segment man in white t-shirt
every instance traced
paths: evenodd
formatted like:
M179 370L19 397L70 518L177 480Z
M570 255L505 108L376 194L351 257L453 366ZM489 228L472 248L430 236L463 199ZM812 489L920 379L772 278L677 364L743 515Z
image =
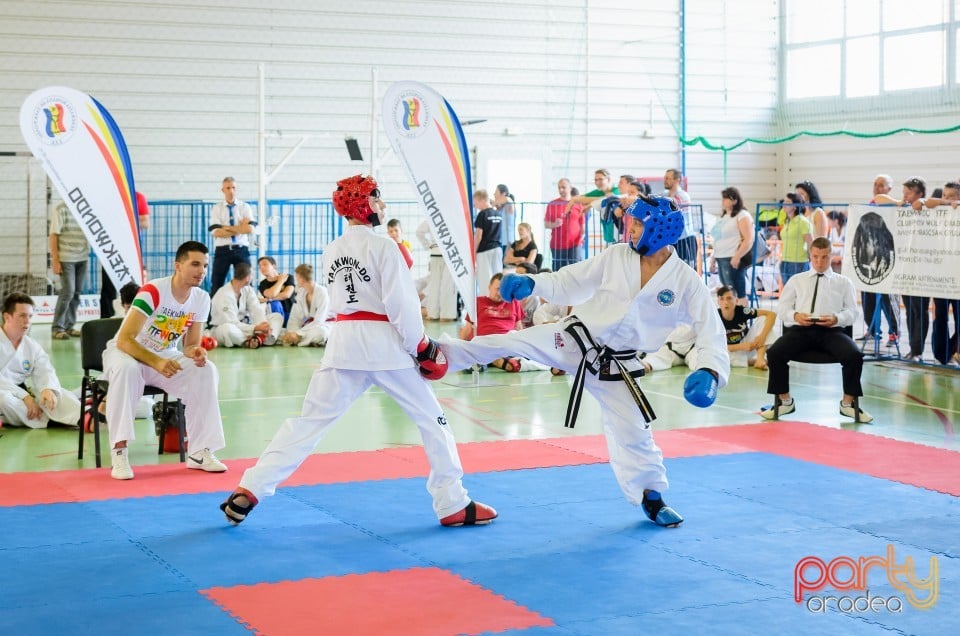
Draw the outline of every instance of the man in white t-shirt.
M152 280L141 287L115 338L108 343L103 355L104 369L109 385L107 396L107 420L112 451L112 478L121 480L132 479L134 474L129 462L127 444L134 439L134 420L137 403L146 384L156 386L181 399L185 407L186 431L192 451L187 460L187 468L223 473L228 468L213 454L225 446L218 396L218 374L215 366L207 360L207 352L200 344L204 322L210 311L210 296L199 287L205 278L208 264L208 249L204 244L189 240L177 249L173 276ZM176 346L183 339L182 353Z

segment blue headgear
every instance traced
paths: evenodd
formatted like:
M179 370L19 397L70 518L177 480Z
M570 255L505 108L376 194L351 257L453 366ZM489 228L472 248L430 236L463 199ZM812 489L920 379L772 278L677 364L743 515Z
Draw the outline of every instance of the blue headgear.
M661 197L640 197L624 212L644 223L643 233L635 244L628 242L633 249L642 255L653 253L665 246L673 244L682 236L684 229L684 219L674 203L669 199Z

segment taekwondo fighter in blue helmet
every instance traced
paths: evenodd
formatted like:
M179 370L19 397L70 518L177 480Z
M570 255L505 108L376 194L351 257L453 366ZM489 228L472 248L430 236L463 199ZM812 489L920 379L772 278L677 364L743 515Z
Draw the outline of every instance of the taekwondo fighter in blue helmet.
M730 371L725 332L708 289L697 273L679 258L671 246L683 232L683 218L669 199L640 197L626 207L627 242L610 246L593 258L566 267L554 273L504 276L500 292L505 300L521 299L534 294L551 302L574 307L564 320L501 335L479 336L468 342L442 337L440 344L452 371L515 354L576 375L565 420L568 428L574 425L584 387L599 401L612 469L628 501L641 506L648 518L658 525L675 528L684 518L665 504L662 493L669 487L661 451L655 443L649 426L656 415L637 381L644 371L637 354L657 351L677 324L689 324L696 333L699 367L686 378L683 396L694 406L707 407L715 401L718 389L725 385Z

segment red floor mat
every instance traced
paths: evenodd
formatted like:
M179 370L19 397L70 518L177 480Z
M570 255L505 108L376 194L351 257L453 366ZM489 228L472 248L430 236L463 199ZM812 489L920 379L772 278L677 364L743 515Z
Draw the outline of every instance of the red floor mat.
M404 570L230 587L211 588L201 592L257 634L312 635L320 633L343 634L416 634L424 636L455 634L477 634L553 626L554 622L447 571L433 567Z

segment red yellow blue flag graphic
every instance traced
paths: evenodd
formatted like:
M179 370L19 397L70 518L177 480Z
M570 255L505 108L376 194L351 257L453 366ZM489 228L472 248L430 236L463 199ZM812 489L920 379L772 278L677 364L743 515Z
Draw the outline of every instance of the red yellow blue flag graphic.
M405 168L465 304L469 315L476 316L476 260L473 232L472 190L470 179L469 154L460 123L451 105L438 93L427 85L410 81L392 84L383 98L382 117L384 127L393 149Z
M117 288L131 281L141 285L143 281L135 187L131 162L123 136L112 116L100 102L86 94L66 87L49 87L34 92L25 101L20 110L21 133L34 156L40 161L59 194L79 223L104 268Z

